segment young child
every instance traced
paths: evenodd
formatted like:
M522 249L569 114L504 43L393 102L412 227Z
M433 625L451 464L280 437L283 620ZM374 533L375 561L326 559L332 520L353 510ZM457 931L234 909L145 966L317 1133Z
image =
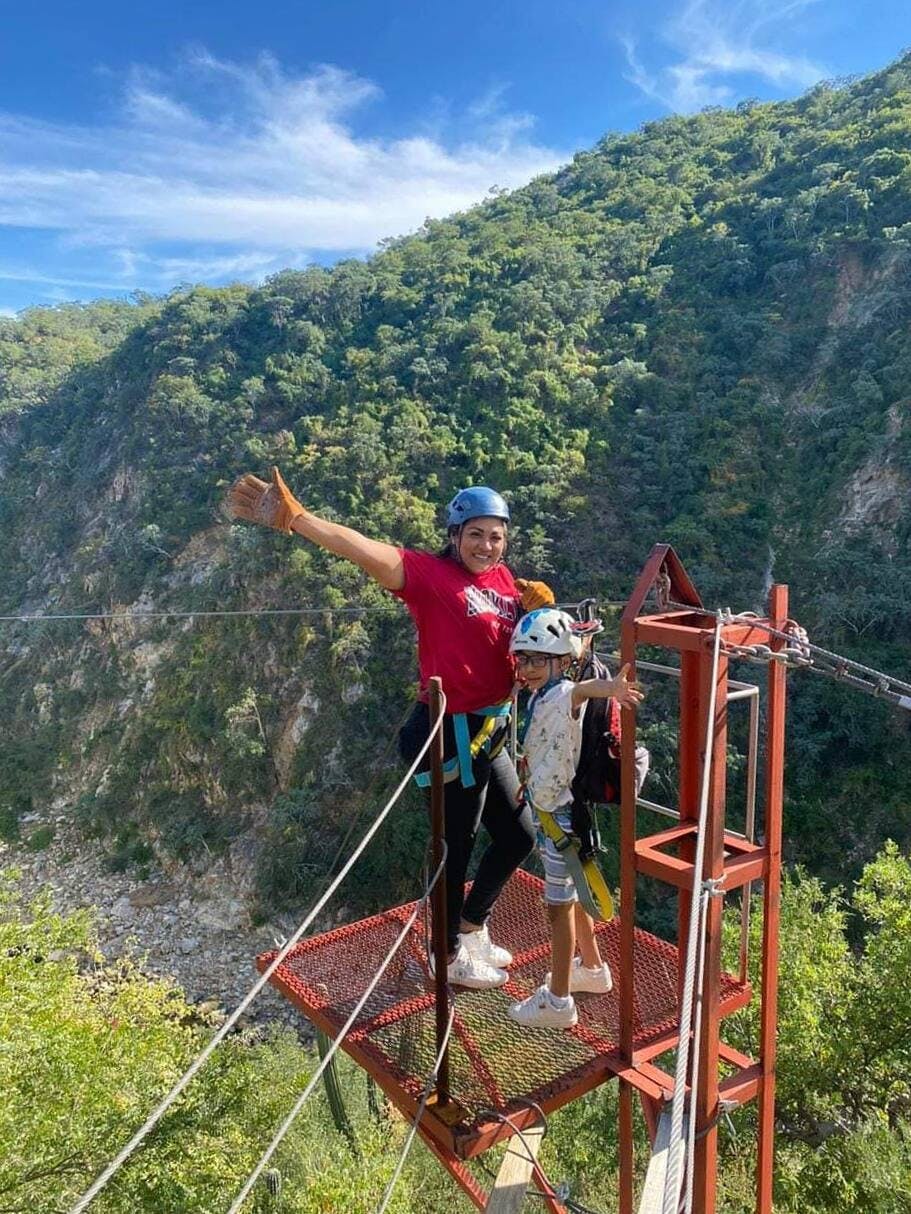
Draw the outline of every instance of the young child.
M537 815L554 814L558 825L568 833L573 796L571 787L581 749L583 713L588 699L614 697L624 706L634 706L643 699L641 691L627 680L628 665L613 679L592 679L576 683L566 677L566 670L581 653L581 642L567 613L546 607L526 614L513 631L510 649L515 658L519 680L532 692L524 738L524 793ZM612 987L611 971L600 955L592 919L579 904L574 882L561 855L550 838L543 836L539 845L545 870L545 896L552 933L551 969L542 986L528 998L509 1007L509 1016L522 1025L569 1028L579 1020L572 991L604 993ZM575 957L577 941L582 957Z

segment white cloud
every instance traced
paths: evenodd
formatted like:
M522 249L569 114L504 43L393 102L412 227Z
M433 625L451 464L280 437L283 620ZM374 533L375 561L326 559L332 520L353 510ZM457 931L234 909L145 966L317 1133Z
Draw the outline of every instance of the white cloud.
M103 292L112 291L123 291L123 281L64 277L46 274L39 270L27 267L5 267L0 264L0 282L28 283L59 288L71 288L86 289Z
M570 155L536 144L530 136L531 117L502 111L502 86L480 99L466 117L476 128L475 136L446 144L439 132L423 134L419 115L412 134L384 140L357 133L355 121L363 107L382 98L376 84L328 64L300 76L288 75L272 57L262 56L252 65L222 61L200 49L185 58L180 70L168 76L137 68L127 77L117 117L104 128L51 123L0 113L0 225L55 233L58 251L85 256L95 249L103 267L97 277L114 278L122 287L192 278L259 277L285 264L304 264L313 256L372 249L381 238L415 229L428 215L442 216L479 202L492 186L513 187L564 162Z
M753 75L779 88L806 88L829 74L822 65L801 54L789 54L779 48L796 20L819 0L712 0L687 0L679 14L662 29L662 38L677 53L678 60L652 72L643 65L635 41L627 37L621 38L628 64L627 80L674 112L691 112L707 105L730 103L737 94L731 78Z

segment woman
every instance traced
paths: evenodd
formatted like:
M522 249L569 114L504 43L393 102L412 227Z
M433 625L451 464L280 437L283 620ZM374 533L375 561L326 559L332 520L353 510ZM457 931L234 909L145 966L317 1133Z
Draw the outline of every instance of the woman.
M518 804L518 782L514 766L503 747L507 735L514 671L508 648L513 628L521 612L554 602L552 592L540 582L516 581L504 563L510 512L501 495L486 487L465 488L452 499L447 514L448 544L439 555L402 548L369 538L352 529L320 518L296 501L275 467L269 484L250 474L241 477L229 493L229 511L237 517L298 535L355 564L406 604L417 626L421 691L415 708L401 734L401 750L406 760L413 760L429 732L428 678L440 675L448 706L444 726L446 862L449 982L482 990L506 983L511 954L490 941L486 924L493 904L508 879L534 846L535 834L529 807ZM475 839L481 821L492 838L479 863L471 891L465 899L464 884ZM426 786L426 771L417 780Z

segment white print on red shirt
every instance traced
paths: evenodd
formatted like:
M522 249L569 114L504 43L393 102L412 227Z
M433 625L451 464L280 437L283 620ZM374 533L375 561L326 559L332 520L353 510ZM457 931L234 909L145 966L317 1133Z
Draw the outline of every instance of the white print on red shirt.
M470 585L465 587L465 596L467 608L467 614L469 618L481 614L492 614L511 622L518 618L518 603L514 597L506 597L491 589L483 589Z

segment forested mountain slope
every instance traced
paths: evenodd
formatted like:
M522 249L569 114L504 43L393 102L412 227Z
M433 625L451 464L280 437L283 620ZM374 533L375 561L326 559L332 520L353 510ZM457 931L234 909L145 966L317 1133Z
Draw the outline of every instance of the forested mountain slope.
M562 595L622 598L654 541L672 541L709 602L756 608L770 579L790 582L794 612L820 642L907 677L911 669L911 506L911 57L847 87L821 86L791 104L750 104L652 123L633 135L609 136L558 173L388 245L369 262L280 274L261 287L183 290L164 300L35 311L0 325L0 606L6 612L368 605L388 612L220 620L0 625L0 808L8 833L23 811L57 801L109 836L120 859L147 859L149 842L180 855L221 847L254 823L263 841L262 896L295 899L313 882L298 841L317 832L331 854L406 702L413 673L409 624L401 609L348 566L288 539L226 522L217 507L233 477L277 463L305 502L378 536L418 546L438 543L443 502L465 482L491 482L509 495L518 524L510 559L524 573L547 576ZM831 880L855 871L886 836L911 839L911 751L908 716L808 676L794 684L789 779L789 851ZM408 821L385 852L405 893L420 821Z

